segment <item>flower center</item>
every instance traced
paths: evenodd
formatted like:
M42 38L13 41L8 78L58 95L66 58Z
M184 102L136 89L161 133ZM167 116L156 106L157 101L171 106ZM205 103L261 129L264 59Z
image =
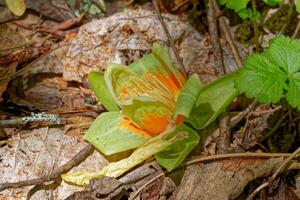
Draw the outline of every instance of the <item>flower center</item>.
M174 96L171 91L168 90L154 74L150 73L145 73L145 74L139 77L140 76L134 76L130 77L130 83L131 83L129 87L123 88L121 90L120 99L122 100L126 100L129 98L140 96L144 96L152 98L154 98L162 103L172 110L176 109L175 108L175 104L176 104Z

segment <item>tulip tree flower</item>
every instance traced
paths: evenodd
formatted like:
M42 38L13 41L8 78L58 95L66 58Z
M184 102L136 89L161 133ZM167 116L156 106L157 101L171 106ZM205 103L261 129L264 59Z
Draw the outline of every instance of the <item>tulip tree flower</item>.
M80 172L73 174L66 174L62 176L64 180L81 185L87 183L91 178L98 177L103 175L117 177L129 169L140 163L146 159L154 155L159 163L169 171L179 166L191 151L199 142L199 136L194 130L183 123L185 117L187 117L191 111L197 98L198 93L203 86L198 77L194 75L187 81L180 71L172 65L167 52L161 48L158 44L154 44L151 53L135 61L132 65L126 66L119 64L109 64L105 73L93 72L89 74L89 83L102 104L109 112L102 113L93 123L85 135L85 140L92 144L96 149L106 155L110 155L129 150L135 149L129 157L116 162L110 163L99 172L92 173Z

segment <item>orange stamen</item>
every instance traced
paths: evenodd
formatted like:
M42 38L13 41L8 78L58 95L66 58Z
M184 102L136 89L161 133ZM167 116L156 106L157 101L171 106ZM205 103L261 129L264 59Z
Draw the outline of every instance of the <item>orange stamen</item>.
M156 75L158 79L162 82L162 84L166 86L168 90L174 94L174 95L179 92L181 87L180 86L178 82L174 76L173 75L163 76L162 74L158 74Z

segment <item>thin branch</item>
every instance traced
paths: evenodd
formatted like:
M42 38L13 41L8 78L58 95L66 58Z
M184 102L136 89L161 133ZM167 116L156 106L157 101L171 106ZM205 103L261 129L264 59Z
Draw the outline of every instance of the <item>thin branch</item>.
M253 20L254 32L255 43L256 47L255 50L258 51L259 51L260 46L259 37L260 34L259 33L258 23L256 19ZM257 11L256 4L256 0L251 0L251 1L253 12L256 12Z
M161 14L156 0L152 0L152 3L154 7L158 18L160 22L167 37L169 43L172 49L175 56L180 69L184 76L187 77L187 74L184 67L182 59L181 59L177 50L174 42L168 30Z
M4 120L0 120L0 126L10 125L14 125L31 122L42 121L50 121L54 123L59 124L61 123L61 119L58 115L50 114L44 113L46 112L43 112L39 113L31 113L31 116L29 116L21 118L12 119Z
M244 117L248 115L258 104L256 100L254 100L246 109L230 119L229 125L229 129L234 128L240 121L244 119ZM217 134L218 132L219 134L220 128L216 129L212 134L213 135Z
M288 113L285 113L277 122L275 125L270 131L263 135L264 136L260 138L259 141L261 142L271 137L278 129L282 124L284 120L288 115Z
M151 179L138 189L129 199L130 200L131 200L135 199L144 188L156 180L163 176L164 176L164 172L161 173Z
M258 103L255 99L246 109L238 114L232 118L229 125L230 125L230 128L233 128L234 127L244 118L253 110L255 109L258 104Z
M283 161L281 165L277 168L275 172L268 181L267 181L262 184L257 188L248 196L246 200L252 200L256 195L257 194L263 189L267 187L276 179L278 175L284 171L290 164L292 160L298 157L300 152L300 148L298 148L298 149L288 156L288 158Z
M248 196L246 200L252 200L256 195L258 193L263 189L269 186L269 182L264 182L263 184L258 187Z
M291 154L288 158L284 160L282 164L278 167L275 173L274 173L269 181L270 182L274 181L278 175L284 171L289 165L292 160L298 157L300 152L300 148L299 148Z
M207 7L208 11L207 12L207 17L209 32L212 44L214 51L214 59L215 67L219 76L221 76L225 74L225 67L224 65L222 51L220 43L219 32L217 22L217 18L215 14L215 11L214 6L212 0L209 0L208 3Z
M179 4L173 8L172 8L171 12L175 12L180 9L180 8L190 2L188 1L190 0L185 0L183 1Z
M221 11L216 0L211 0L213 4L215 11L216 15L219 16L219 24L221 29L225 36L226 40L228 43L231 49L235 60L238 67L241 68L243 66L241 57L234 41L228 25L227 26L226 20L224 16L221 16Z
M46 182L52 181L60 177L60 175L69 171L70 169L79 164L89 155L90 155L92 149L93 149L92 145L88 144L88 145L78 152L73 158L63 165L56 169L50 174L39 178L27 180L16 182L4 183L0 184L0 192L6 189L13 188L17 188L21 187L34 185L38 185L42 184Z
M48 56L53 52L58 49L66 46L70 44L67 42L61 45L59 43L58 45L54 45L54 47L51 47L51 48L47 53L42 55L36 59L31 62L27 65L21 69L13 73L5 75L5 76L0 78L0 81L8 79L12 79L16 77L21 75L28 70L30 70L31 67L39 61Z
M227 116L223 117L220 122L219 125L219 138L217 146L218 146L218 153L220 154L225 153L229 153L231 151L230 148L230 128L229 124L230 122L230 118L227 114Z
M292 155L291 153L255 153L248 152L244 153L240 153L224 154L215 155L203 157L194 158L187 162L186 161L186 165L190 165L203 162L212 162L218 160L230 159L235 158L251 158L268 159L274 157L288 157Z
M298 20L296 28L292 36L292 38L296 38L299 32L300 28L300 15L298 15L297 18Z

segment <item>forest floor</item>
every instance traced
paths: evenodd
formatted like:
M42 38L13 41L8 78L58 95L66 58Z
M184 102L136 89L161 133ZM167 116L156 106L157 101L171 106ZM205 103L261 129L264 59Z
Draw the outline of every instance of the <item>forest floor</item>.
M271 7L259 0L255 1L255 9L261 12L262 21L243 19L232 10L218 4L216 0L201 1L173 0L134 1L118 0L111 1L77 0L26 0L26 12L20 16L13 15L5 5L4 0L0 2L0 200L21 199L75 199L179 199L224 200L228 199L293 200L300 199L299 157L300 125L299 111L286 108L280 104L262 104L241 94L232 101L228 109L206 128L197 131L200 136L200 142L180 167L169 173L154 160L150 158L119 178L106 177L91 180L84 188L63 181L60 175L69 172L85 171L92 172L98 171L111 162L127 157L128 153L109 156L105 156L95 149L83 139L85 133L95 119L106 110L98 101L88 82L88 73L92 71L105 71L108 62L116 62L128 65L137 59L151 52L152 43L158 42L169 51L173 62L177 66L182 65L187 76L198 74L202 82L206 85L227 74L237 71L242 68L244 59L253 52L261 52L267 46L270 39L277 35L283 34L298 39L300 24L295 8L287 2ZM31 118L42 118L37 120Z

